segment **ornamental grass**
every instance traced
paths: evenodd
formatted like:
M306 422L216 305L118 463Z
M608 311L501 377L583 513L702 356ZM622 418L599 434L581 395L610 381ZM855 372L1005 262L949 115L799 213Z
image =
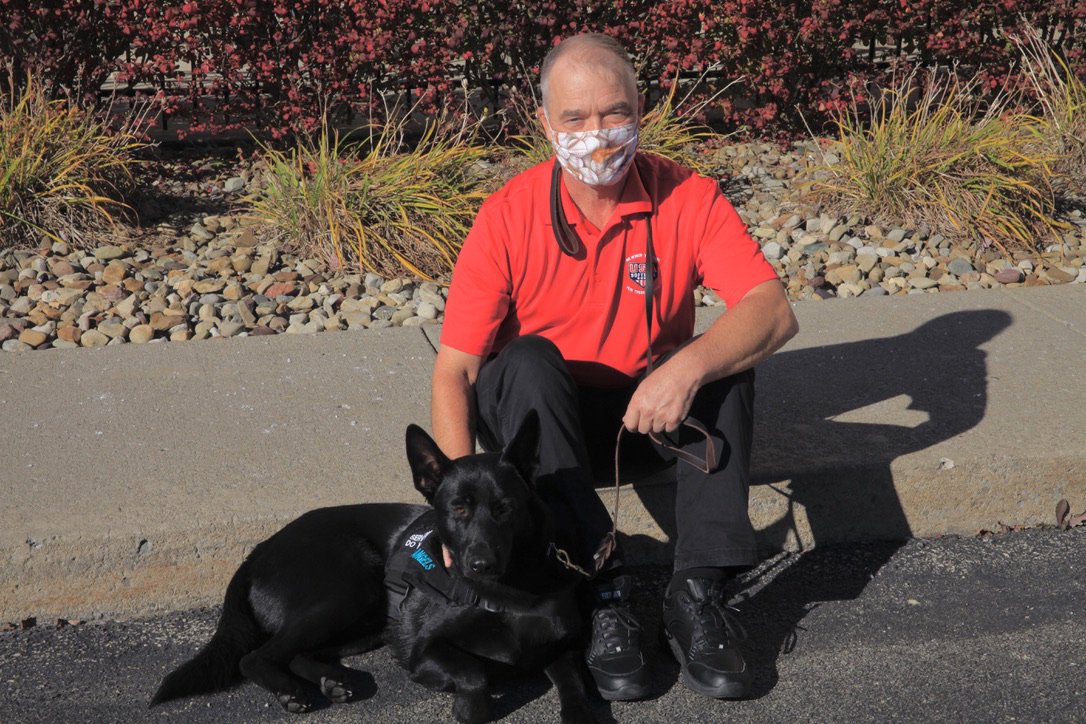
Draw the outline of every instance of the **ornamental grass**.
M134 131L144 119L132 116L119 131L109 131L101 117L63 100L49 100L40 86L30 74L20 90L9 71L5 91L0 98L0 248L38 246L43 239L62 241L84 248L94 245L107 230L112 230L117 214L132 211L122 200L134 187L135 153L148 145L139 141Z
M1041 144L1054 156L1051 164L1056 188L1086 194L1086 84L1072 73L1066 62L1045 43L1036 29L1028 25L1022 36L1011 38L1022 54L1022 68L1029 85L1027 92L1036 102L1037 114L1045 121L1038 129Z
M356 268L389 277L407 272L426 279L436 279L451 272L460 247L483 198L478 168L487 151L477 142L478 123L455 123L447 115L425 125L420 139L408 144L407 133L412 113L406 113L355 138L350 134L343 136L326 126L314 137L304 139L285 152L261 145L264 180L259 191L248 198L249 214L271 231L277 241L305 254L322 259L333 268Z
M1046 130L1046 120L1019 111L1019 99L1002 90L994 98L982 100L976 82L961 83L955 74L938 80L915 71L904 76L871 105L859 96L835 118L842 157L838 163L822 163L807 170L804 184L813 198L829 211L922 227L951 239L983 249L995 245L1005 256L1015 251L1038 251L1061 224L1055 218L1055 198L1051 183L1053 154L1039 139Z

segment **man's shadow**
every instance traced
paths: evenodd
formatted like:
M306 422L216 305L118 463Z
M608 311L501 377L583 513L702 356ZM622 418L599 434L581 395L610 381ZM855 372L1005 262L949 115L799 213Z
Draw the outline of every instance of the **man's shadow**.
M931 447L975 427L985 416L989 375L982 346L1011 325L1011 315L995 309L949 313L901 335L778 353L758 367L756 387L753 485L769 485L782 499L784 515L759 531L759 542L767 557L787 548L807 550L747 577L742 586L752 593L741 608L752 639L747 649L755 675L754 698L767 694L777 683L776 660L794 644L803 616L821 601L855 599L912 532L894 486L891 463L901 456ZM675 537L674 497L633 484L652 517L672 541ZM854 549L845 561L831 549L836 542L877 541Z

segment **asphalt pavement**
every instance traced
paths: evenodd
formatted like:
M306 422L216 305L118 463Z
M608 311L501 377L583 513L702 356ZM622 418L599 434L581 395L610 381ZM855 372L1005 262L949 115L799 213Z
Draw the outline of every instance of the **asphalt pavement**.
M1086 557L1086 527L1065 531L1035 529L1011 534L826 545L802 554L778 554L744 580L736 596L749 637L745 650L755 678L749 701L711 701L683 688L677 667L657 645L658 591L668 572L662 567L636 569L635 608L647 631L648 652L655 666L653 691L645 701L609 704L597 699L593 710L600 722L641 723L676 722L1071 722L1086 721ZM283 712L270 694L249 683L220 694L169 703L149 711L145 705L163 676L198 649L214 629L217 607L124 622L99 622L58 628L49 620L25 630L0 633L0 722L252 722L302 720ZM451 720L451 694L433 693L407 680L385 648L346 661L355 671L356 701L327 707L304 716L306 722L382 722L402 724ZM507 722L557 722L557 696L541 674L518 674L493 685L497 712Z

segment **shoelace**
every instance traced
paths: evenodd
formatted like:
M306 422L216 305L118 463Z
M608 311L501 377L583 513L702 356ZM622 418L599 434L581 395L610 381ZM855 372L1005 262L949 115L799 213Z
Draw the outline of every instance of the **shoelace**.
M688 594L682 597L689 602L688 606L694 613L696 624L692 633L690 650L691 654L706 648L724 648L730 646L732 641L744 641L748 637L737 617L739 610L722 602L723 594L723 584L714 584L703 599L696 599Z
M640 626L628 611L616 607L600 608L595 614L597 635L595 640L602 645L607 653L618 653L635 648Z

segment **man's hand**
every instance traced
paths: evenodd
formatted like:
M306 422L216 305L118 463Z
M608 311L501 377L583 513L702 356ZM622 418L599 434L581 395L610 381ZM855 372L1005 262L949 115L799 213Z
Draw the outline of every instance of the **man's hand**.
M638 385L623 418L624 425L630 431L645 434L652 432L672 432L677 429L688 414L696 393L700 387L700 377L677 355L665 364L657 368Z
M442 543L443 564L446 569L450 569L454 566L454 561L450 550Z
M623 419L626 429L642 433L675 431L688 414L696 393L704 385L754 366L769 356L797 333L798 325L780 282L774 279L755 286L735 305L718 318L704 334L676 351L668 361L658 367L638 385Z

